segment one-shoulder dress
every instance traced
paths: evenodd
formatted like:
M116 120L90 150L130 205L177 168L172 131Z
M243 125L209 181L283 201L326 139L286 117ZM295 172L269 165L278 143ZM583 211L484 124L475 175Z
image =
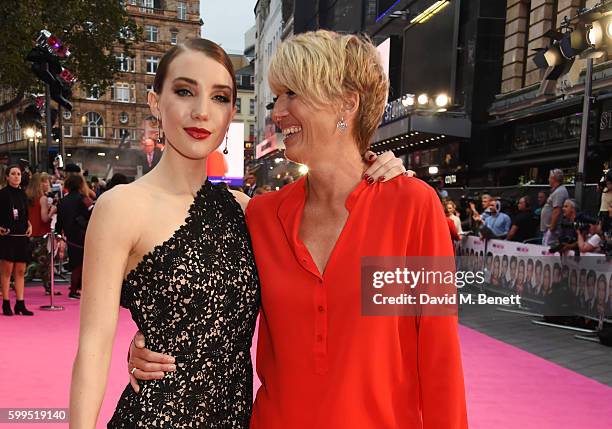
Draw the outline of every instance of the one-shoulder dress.
M260 299L258 278L250 240L242 210L230 192L207 181L194 198L186 221L167 241L156 247L128 274L121 291L121 306L129 309L138 329L146 336L147 349L175 356L177 371L166 373L162 380L140 381L140 392L136 394L128 383L111 418L108 428L169 428L248 429L252 405L253 377L250 350Z

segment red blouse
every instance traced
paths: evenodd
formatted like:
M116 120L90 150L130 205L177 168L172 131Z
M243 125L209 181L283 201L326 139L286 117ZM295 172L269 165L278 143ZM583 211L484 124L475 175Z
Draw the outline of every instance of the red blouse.
M349 217L330 257L323 276L319 273L307 249L298 236L305 200L305 180L301 179L277 192L265 194L251 200L247 210L247 218L261 283L262 295L257 354L257 372L262 383L256 397L251 422L251 429L362 429L468 428L456 316L405 316L365 317L361 315L360 272L360 256L453 255L448 226L440 203L433 189L419 179L399 177L387 183L368 186L363 180L345 201Z
M29 212L28 214L29 218L28 218L32 226L32 237L41 237L51 231L50 230L51 221L47 222L43 222L41 214L41 206L40 199L35 200L33 205L28 207Z

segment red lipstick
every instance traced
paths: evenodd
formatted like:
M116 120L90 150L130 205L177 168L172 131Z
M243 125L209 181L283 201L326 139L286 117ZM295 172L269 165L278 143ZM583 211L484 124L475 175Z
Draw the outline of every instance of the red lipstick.
M192 127L188 128L184 128L185 132L186 132L193 138L198 140L202 140L205 139L210 136L211 132L204 128L201 128Z

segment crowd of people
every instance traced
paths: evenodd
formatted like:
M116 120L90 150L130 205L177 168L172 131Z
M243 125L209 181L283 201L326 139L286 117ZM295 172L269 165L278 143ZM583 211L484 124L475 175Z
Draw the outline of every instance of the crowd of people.
M79 299L82 282L83 251L88 221L96 200L105 192L118 185L130 183L130 178L118 172L108 181L92 176L75 164L68 164L62 169L56 169L54 174L32 172L27 161L21 160L19 164L0 167L0 283L2 287L3 304L2 309L4 315L10 316L14 314L34 315L25 305L25 283L34 280L40 281L47 295L51 295L50 232L55 231L54 254L58 261L56 269L65 269L70 275L70 287L68 293L69 299ZM254 197L274 190L271 185L257 185L255 173L250 172L245 175L244 186L230 188L243 192L249 196ZM17 298L16 304L12 308L9 296L12 287ZM61 291L54 289L54 295L62 295ZM292 183L293 177L289 180L284 180L284 184Z
M31 316L35 314L25 306L25 283L34 279L40 280L47 296L51 294L51 272L50 257L52 249L59 261L58 267L67 268L70 273L70 286L68 294L70 299L80 299L84 242L88 221L96 199L104 192L119 184L128 183L128 178L121 174L115 174L108 183L94 176L90 177L77 164L68 164L65 168L56 170L54 174L43 172L32 173L26 160L22 160L18 165L0 166L0 278L3 300L2 311L6 317L14 314ZM15 291L16 304L11 308L10 293L11 286ZM55 240L51 240L51 232L55 233ZM60 290L54 290L55 295L61 295ZM62 262L67 257L66 266Z
M580 210L578 202L570 197L567 188L563 185L564 179L563 172L557 168L550 172L549 179L550 191L539 191L535 205L529 195L524 195L519 198L515 207L504 207L501 198L486 193L481 195L480 202L470 198L462 211L452 199L442 197L445 212L448 220L450 233L454 240L459 240L462 234L478 235L484 238L490 238L544 245L550 248L551 253L564 252L571 250L581 253L607 253L606 237L610 230L612 215L612 170L607 173L601 187L601 205L598 213L586 213Z

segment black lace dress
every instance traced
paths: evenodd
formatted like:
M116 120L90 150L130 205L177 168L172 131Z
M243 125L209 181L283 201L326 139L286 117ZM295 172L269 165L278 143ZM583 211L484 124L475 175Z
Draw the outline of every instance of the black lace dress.
M259 303L258 278L250 241L242 210L230 192L207 181L195 198L185 222L166 242L154 248L128 275L122 287L121 305L129 310L139 329L145 334L148 349L175 356L177 371L166 374L162 380L140 381L140 393L135 393L129 384L124 390L108 428L248 428L252 404L253 379L250 349Z

